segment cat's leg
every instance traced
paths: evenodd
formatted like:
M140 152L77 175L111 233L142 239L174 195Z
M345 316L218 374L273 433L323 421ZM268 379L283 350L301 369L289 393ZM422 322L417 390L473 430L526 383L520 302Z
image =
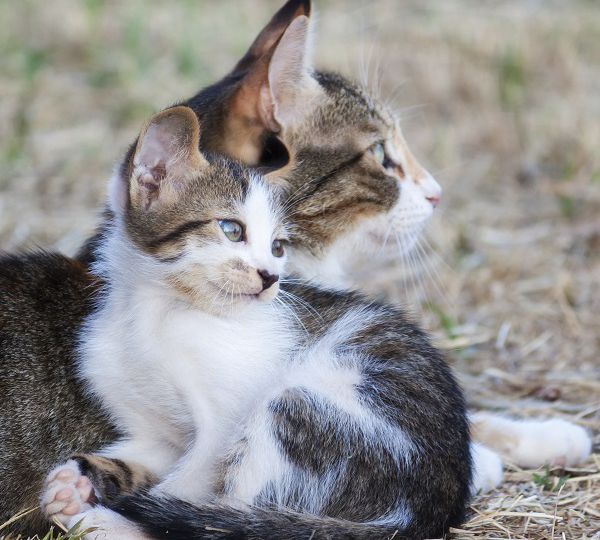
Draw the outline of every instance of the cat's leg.
M151 492L158 494L167 494L189 502L198 504L205 501L214 493L214 484L215 466L214 457L219 452L214 442L220 439L216 436L209 436L206 429L202 435L197 435L195 442L163 478L161 482L153 487Z
M581 427L561 419L537 420L516 420L507 418L497 414L482 412L471 414L472 436L475 441L497 452L503 457L521 467L530 468L536 468L544 465L573 466L585 461L591 453L591 439L587 432Z
M56 519L64 524L73 516L89 510L95 503L110 499L119 495L155 485L159 477L164 474L176 460L177 455L171 447L155 440L143 439L128 439L116 443L96 454L83 454L74 456L66 462L54 468L47 476L41 498L41 508L49 519Z
M497 487L502 482L503 474L503 469L501 457L493 451L478 443L471 442L471 451L473 467L473 475L471 487L471 493L474 495L487 492Z

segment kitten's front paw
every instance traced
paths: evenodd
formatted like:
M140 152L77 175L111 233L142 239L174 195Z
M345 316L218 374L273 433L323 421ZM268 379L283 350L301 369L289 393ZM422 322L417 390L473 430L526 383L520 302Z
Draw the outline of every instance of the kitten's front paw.
M78 463L74 460L70 460L51 471L46 479L41 498L41 509L50 520L56 519L67 527L72 516L91 509L96 499L91 481L81 473Z

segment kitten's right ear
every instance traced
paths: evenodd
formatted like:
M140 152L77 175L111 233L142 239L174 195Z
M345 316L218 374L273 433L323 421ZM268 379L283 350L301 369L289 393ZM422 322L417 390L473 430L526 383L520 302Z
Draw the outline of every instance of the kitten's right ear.
M129 161L125 176L117 186L113 186L111 201L114 211L122 211L128 203L135 208L147 210L158 204L174 201L184 184L209 164L198 149L200 129L197 116L189 107L177 106L163 111L153 116L143 129L138 139L133 155Z

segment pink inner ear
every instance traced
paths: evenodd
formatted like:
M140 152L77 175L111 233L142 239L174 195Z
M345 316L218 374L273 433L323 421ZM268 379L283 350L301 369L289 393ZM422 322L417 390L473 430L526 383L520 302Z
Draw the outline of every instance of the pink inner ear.
M149 172L145 173L138 178L138 182L140 186L144 187L149 192L156 192L159 188L159 184L164 178L166 174L164 167L157 166Z
M164 132L165 127L158 125L151 125L146 132L142 141L141 147L138 152L136 162L152 173L156 181L163 179L166 175L166 168L169 161L172 161L176 153L176 144L172 135Z

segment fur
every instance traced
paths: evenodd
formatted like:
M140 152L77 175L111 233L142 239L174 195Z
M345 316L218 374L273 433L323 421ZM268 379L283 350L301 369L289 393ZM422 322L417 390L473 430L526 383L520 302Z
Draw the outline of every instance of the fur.
M116 216L101 243L94 272L107 284L103 300L82 331L79 370L89 389L99 398L126 437L100 452L117 463L96 458L84 461L116 476L132 458L161 480L150 492L153 496L169 496L197 504L217 501L235 507L273 508L272 522L284 536L312 516L340 519L339 530L387 531L422 538L440 535L463 520L471 482L469 430L463 396L447 365L425 337L402 313L345 292L332 293L306 285L285 285L284 297L303 299L305 310L263 295L275 285L254 291L251 277L262 267L272 274L282 274L284 259L272 251L272 241L283 234L275 189L240 167L238 183L223 159L209 163L197 152L197 118L182 106L155 115L138 140L130 179L117 179L130 200L113 210ZM73 462L51 473L43 500L47 514L67 524L88 508L97 492L89 492L88 475L73 473ZM238 220L244 227L244 242L230 241L209 231L221 217ZM163 227L164 218L181 205L190 208L186 223L200 224L189 230L186 226ZM207 284L231 282L241 261L247 269L237 279L235 291L207 288ZM175 255L156 252L155 236L177 246ZM98 494L111 505L110 493ZM131 484L139 482L132 468ZM323 524L335 531L335 522Z
M338 75L313 73L313 77L328 96L297 118L298 125L280 125L263 99L269 59L292 20L301 15L310 17L310 2L290 0L263 29L243 58L225 78L186 101L203 122L199 145L204 152L223 153L260 168L272 182L286 187L293 244L288 250L291 267L299 274L341 289L348 283L348 264L357 252L373 256L384 247L389 250L397 243L407 249L430 215L441 190L404 147L394 116L363 90ZM85 316L89 315L101 285L85 271L96 259L95 253L115 214L107 207L100 230L81 250L77 261L45 253L0 258L0 353L2 394L7 398L1 403L0 422L3 444L0 454L0 493L0 522L4 522L23 509L34 506L45 476L50 468L75 453L97 450L116 438L116 431L94 400L84 393L74 371L75 339ZM533 449L527 456L538 456L537 466L564 456L569 463L585 459L590 437L576 425L561 423L559 439L581 443L555 445L554 433L540 429L509 430L510 439ZM389 183L389 198L379 194L377 183L384 176L368 151L346 163L345 147L366 150L374 139L385 140L390 155L401 164L396 183ZM495 425L492 438L482 435L486 430L476 429L474 435L498 450L505 448L503 430L507 423L495 424L493 418L485 418L477 426ZM27 534L44 533L44 517L37 511L12 526L14 531ZM488 452L494 459L475 460L485 464L483 487L495 486L502 473L498 456ZM129 167L137 142L131 148L121 168ZM299 67L312 71L305 55ZM114 208L127 201L111 198ZM354 195L364 198L360 204L352 205ZM374 120L365 129L360 119ZM161 249L172 250L178 246L164 244ZM314 322L303 320L310 329L319 322ZM318 212L330 199L327 212ZM336 114L335 102L344 104Z

